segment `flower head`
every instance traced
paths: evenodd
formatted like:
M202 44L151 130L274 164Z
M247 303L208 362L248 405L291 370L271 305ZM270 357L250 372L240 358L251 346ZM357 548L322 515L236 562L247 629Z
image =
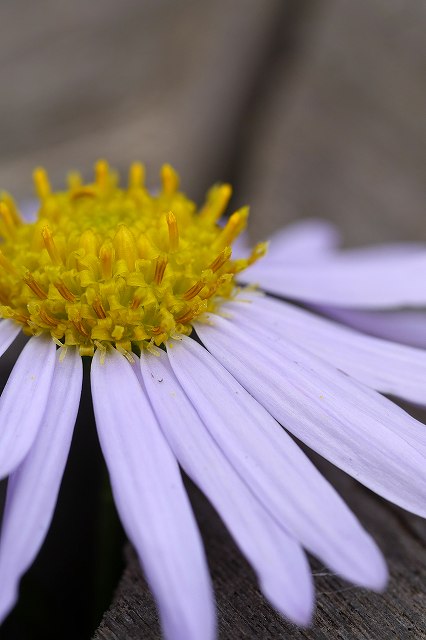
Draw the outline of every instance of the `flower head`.
M114 347L130 352L148 340L159 346L173 335L190 335L192 321L206 311L215 311L219 299L229 298L235 290L235 275L256 260L264 251L265 245L258 245L247 259L232 260L232 243L246 226L248 211L247 206L232 214L224 228L217 225L231 194L229 185L218 185L211 190L201 211L178 190L178 176L168 164L162 168L162 191L154 197L144 188L142 164L131 165L127 189L117 185L117 176L103 160L95 166L94 184L83 184L78 176L71 174L68 191L53 193L44 169L37 169L33 175L40 202L37 222L23 225L11 198L1 204L4 240L0 260L3 270L0 292L1 303L0 314L21 324L26 335L47 335L67 346L77 346L81 355L93 355L97 344Z
M216 635L213 598L201 539L180 477L179 464L209 498L256 572L262 592L281 613L301 626L310 623L315 595L305 549L347 580L378 591L385 587L387 574L383 558L369 535L291 437L291 433L382 496L418 514L425 515L426 474L425 469L426 441L424 426L374 390L388 391L411 399L423 393L426 368L422 352L378 342L289 304L237 283L266 249L261 243L245 257L232 259L230 246L246 225L246 209L233 214L224 226L217 224L231 192L227 186L214 186L200 212L178 189L177 176L168 165L162 171L162 193L152 197L143 186L141 165L132 165L128 190L119 189L114 175L103 162L97 164L95 184L83 185L74 175L68 193L52 193L45 172L36 171L36 184L41 203L37 221L23 224L10 198L3 203L3 225L0 344L2 353L21 330L31 336L17 361L0 400L0 477L10 475L0 546L0 617L6 616L16 600L19 579L34 559L50 524L69 448L82 385L82 356L92 356L91 387L97 428L118 510L128 536L133 543L158 604L164 636L169 640L210 640ZM318 250L328 235L318 225L310 246ZM281 238L289 256L301 237ZM321 280L316 295L321 300Z

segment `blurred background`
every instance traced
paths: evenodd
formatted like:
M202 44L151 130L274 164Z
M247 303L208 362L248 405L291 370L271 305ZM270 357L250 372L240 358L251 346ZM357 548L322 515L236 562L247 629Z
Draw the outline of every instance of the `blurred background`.
M161 163L170 161L181 174L183 189L199 203L210 184L222 180L234 183L234 205L251 204L252 238L264 237L281 225L305 216L329 218L340 226L346 244L426 239L425 201L426 133L426 5L424 0L190 0L35 0L0 0L0 186L24 201L33 195L31 177L34 166L45 165L58 189L70 169L79 169L88 177L97 158L104 157L123 174L133 159L146 162L149 186L156 187ZM99 456L88 401L82 410L57 517L40 560L24 585L28 596L0 633L3 638L90 638L109 604L123 568L127 566L111 608L95 634L97 639L159 638L155 611L130 549L123 560L121 532L113 516L99 512L99 496L110 503L104 484L105 471ZM208 550L219 603L221 638L381 638L421 638L425 628L425 525L373 497L341 474L336 474L337 485L387 554L394 579L385 597L354 591L318 569L319 600L315 629L300 632L286 624L261 600L252 575L205 501L191 488ZM108 540L98 534L105 517L110 535Z

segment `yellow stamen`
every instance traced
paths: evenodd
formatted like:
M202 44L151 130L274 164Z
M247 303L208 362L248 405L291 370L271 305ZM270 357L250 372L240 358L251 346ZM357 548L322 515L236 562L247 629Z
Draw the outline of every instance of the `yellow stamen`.
M98 187L102 189L106 187L108 183L109 173L109 167L108 163L104 160L98 160L95 165L95 181Z
M135 190L140 189L144 187L145 173L145 168L141 163L135 162L131 164L129 174L129 190Z
M156 261L154 280L157 285L161 284L162 281L164 276L164 273L168 263L167 257L163 256L159 256Z
M85 251L86 255L98 255L98 242L96 237L94 233L90 228L82 233L80 240L80 245Z
M97 194L94 188L89 186L83 186L85 187L77 188L71 192L70 198L72 201L77 200L84 198L94 198L98 195Z
M135 261L137 257L137 254L135 238L130 230L126 225L121 224L114 238L113 242L116 254L116 259L123 260L126 264L129 271L133 271L135 267Z
M105 310L100 299L96 298L93 303L92 306L98 318L103 319L107 317Z
M199 213L202 218L207 218L213 221L218 220L224 213L228 204L232 194L232 187L228 184L223 184L219 185L216 185L209 191L206 202Z
M169 237L169 252L177 252L179 245L179 234L177 222L176 217L173 212L170 211L166 216L166 220L168 225Z
M72 320L71 322L80 334L86 338L89 338L90 335L83 325L81 320Z
M34 292L37 297L43 300L47 299L47 297L48 297L46 293L36 281L31 273L28 272L24 277L23 279L30 289Z
M57 248L52 234L49 227L45 226L42 230L42 236L45 247L52 261L55 266L59 266L63 264L62 260Z
M172 167L168 164L163 164L161 171L161 176L163 188L164 193L168 195L173 195L177 190L179 186L179 179L178 175Z
M47 173L44 168L39 167L34 170L33 176L34 184L37 196L41 201L48 197L51 193L51 187L48 178Z
M4 202L0 202L0 217L3 224L3 231L5 236L12 239L15 235L16 230L15 221L9 208Z
M44 308L40 308L39 313L41 320L46 324L52 327L56 327L58 323L58 320L49 314Z
M23 221L17 207L15 202L12 196L6 192L0 192L0 199L6 206L8 208L13 220L13 222L16 227L21 225Z
M209 267L214 273L220 269L231 257L232 253L232 249L228 246L221 252L209 266Z
M245 228L248 215L248 207L244 207L231 215L228 221L214 245L216 247L225 247L231 245L236 238Z
M115 258L115 250L110 241L108 241L102 245L99 252L100 263L102 278L107 279L111 279L113 272L113 265Z
M74 302L76 299L76 297L63 282L59 281L55 283L55 286L61 295L64 299L70 302Z
M184 293L182 297L186 300L188 301L192 299L197 295L198 295L205 285L205 283L201 281L198 281L190 288Z

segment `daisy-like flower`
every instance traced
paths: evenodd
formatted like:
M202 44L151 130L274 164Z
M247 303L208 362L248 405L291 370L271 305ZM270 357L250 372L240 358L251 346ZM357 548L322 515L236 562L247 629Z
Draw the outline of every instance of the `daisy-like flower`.
M1 222L0 341L3 353L21 330L30 337L12 371L0 401L0 475L9 477L0 548L0 617L4 618L16 602L19 581L40 548L52 517L69 448L82 385L82 357L91 358L91 386L96 423L119 515L138 556L157 603L164 637L170 640L210 640L216 636L213 595L201 540L182 482L179 464L211 501L256 573L261 590L277 610L299 625L309 625L315 600L307 551L348 581L379 591L387 581L386 565L376 545L332 487L292 439L291 433L379 494L414 513L424 515L426 428L373 389L421 397L426 375L424 354L413 349L405 362L394 346L383 342L380 349L360 351L365 337L348 329L326 328L321 318L237 283L266 250L259 243L247 257L233 259L230 248L247 223L247 208L240 209L221 227L218 223L231 193L227 185L214 186L200 210L178 190L178 177L168 164L162 168L162 191L154 197L144 187L142 166L132 165L127 189L119 188L115 175L103 160L96 165L94 184L85 185L74 174L66 192L53 193L44 170L34 172L40 206L36 222L23 223L11 198L5 195L0 206ZM319 302L328 303L329 279L315 278ZM324 244L318 229L311 250ZM372 271L371 279L378 282L383 274ZM331 269L327 273L333 283L337 277Z

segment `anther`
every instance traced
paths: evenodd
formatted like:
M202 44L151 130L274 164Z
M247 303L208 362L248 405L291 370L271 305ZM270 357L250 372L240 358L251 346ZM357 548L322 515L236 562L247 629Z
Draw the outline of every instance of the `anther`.
M96 314L99 319L105 319L107 316L104 308L100 299L96 298L93 302L92 304L92 308L93 308Z
M115 256L115 251L113 247L111 242L105 242L101 247L99 253L100 266L102 278L106 279L110 279L112 277L113 269L113 264Z
M23 222L20 214L16 205L15 201L11 195L4 191L0 193L0 199L8 208L12 217L15 226L20 226Z
M58 324L58 320L55 318L44 309L40 307L39 313L40 319L41 317L42 322L52 327L56 327Z
M198 313L197 309L192 308L189 310L184 314L176 318L176 322L181 324L185 324L190 322L197 314Z
M138 294L135 293L133 297L132 301L130 305L130 309L132 310L136 310L140 305L142 301L142 295Z
M210 269L214 272L218 271L230 258L232 254L232 249L228 246L221 252L209 266L209 270Z
M158 256L156 263L155 269L154 280L157 285L160 285L163 279L165 270L167 266L168 262L167 257L162 256Z
M70 200L73 201L84 198L94 198L98 195L97 194L94 188L89 186L83 186L79 188L78 188L72 192L70 196Z
M63 282L57 281L59 282L55 282L55 286L56 288L64 299L70 302L74 302L76 299L76 297Z
M116 258L119 259L124 260L127 266L129 271L134 271L135 267L135 261L137 258L136 242L133 234L126 225L120 225L120 226L113 240L113 244L116 251Z
M231 245L232 243L245 227L248 215L248 207L244 207L231 215L227 223L214 243L213 247L225 247Z
M80 333L83 337L88 338L91 336L84 326L81 320L77 320L75 319L71 321L76 330Z
M86 255L98 255L98 242L95 234L91 229L87 229L87 230L83 232L80 238L80 245L85 251Z
M47 173L45 169L41 167L37 167L33 173L33 177L36 193L39 199L42 200L48 197L51 193L51 188Z
M12 317L13 317L13 319L22 324L28 324L30 319L22 314L16 313L14 313Z
M48 226L44 226L41 232L45 247L52 261L55 266L60 266L64 264L58 250L54 241L53 236Z
M223 214L228 204L232 194L232 188L229 184L215 185L208 193L206 202L200 212L200 216L205 219L209 219L213 222L217 221Z
M32 274L28 272L23 278L24 281L27 285L34 293L39 299L44 300L48 297L46 293L37 282L34 278Z
M9 208L4 202L0 202L0 215L1 219L4 224L4 229L5 233L9 238L14 236L16 228L15 221Z
M135 162L131 164L129 172L129 177L128 182L129 190L135 190L143 188L144 184L145 176L145 168L141 163Z
M205 285L205 283L201 281L198 281L182 295L182 298L186 300L190 300L192 299L201 292Z
M109 171L109 167L108 163L104 160L98 160L95 165L95 181L98 187L102 189L106 187L108 183Z
M172 167L168 164L164 164L161 169L161 177L163 189L163 192L168 195L173 195L177 190L179 186L179 179L178 175Z
M179 246L179 232L176 217L174 213L171 211L166 214L166 219L168 227L169 237L169 252L176 252Z

